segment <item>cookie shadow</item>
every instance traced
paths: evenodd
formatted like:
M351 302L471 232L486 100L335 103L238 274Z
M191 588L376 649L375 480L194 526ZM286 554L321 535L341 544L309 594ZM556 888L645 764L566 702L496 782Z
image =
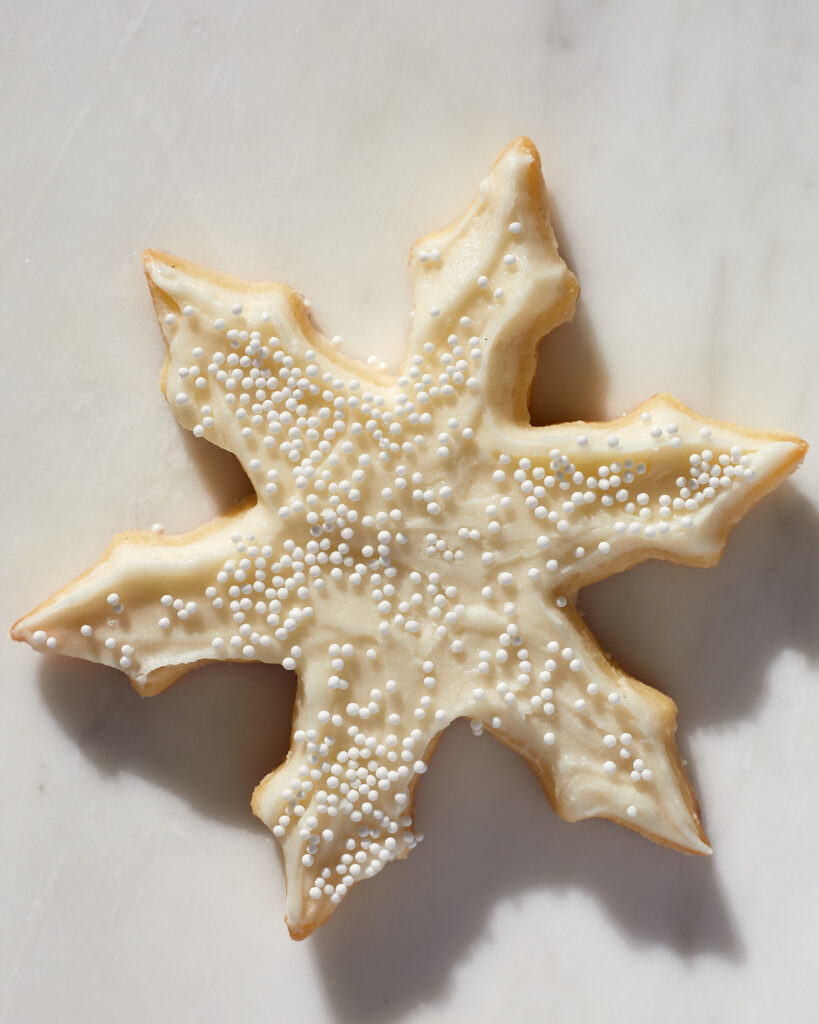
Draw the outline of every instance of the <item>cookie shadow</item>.
M263 828L253 817L249 805L253 788L287 753L295 685L294 675L274 665L211 665L199 667L156 698L140 698L120 672L66 657L50 656L43 659L38 678L40 692L49 711L92 764L106 777L132 773L170 790L202 814L238 828Z
M580 596L579 606L601 646L628 672L669 694L679 705L682 734L699 727L711 729L739 718L746 719L764 710L770 664L784 651L797 650L813 664L819 656L819 513L793 483L786 483L749 512L732 532L720 564L706 571L651 561L587 589Z
M210 442L208 438L197 438L188 430L179 425L178 429L181 435L190 462L196 469L219 509L226 512L251 494L253 490L251 483L239 461L233 454Z
M536 369L530 393L529 410L533 426L541 426L578 420L598 421L606 418L605 402L609 380L609 374L602 356L594 327L588 314L581 292L573 319L552 331L540 345ZM550 215L560 251L570 269L576 267L570 247L565 238L557 211L551 208Z
M351 893L344 906L311 940L330 1002L340 1022L398 1021L410 1010L443 1008L456 965L470 958L491 935L505 909L524 899L548 902L590 893L600 912L635 950L660 944L686 959L705 954L740 963L745 951L710 859L673 854L607 822L589 821L572 827L556 817L523 760L487 736L476 740L465 723L458 723L441 742L417 801L416 825L427 837L407 860ZM561 936L544 925L536 955L546 964L561 945Z

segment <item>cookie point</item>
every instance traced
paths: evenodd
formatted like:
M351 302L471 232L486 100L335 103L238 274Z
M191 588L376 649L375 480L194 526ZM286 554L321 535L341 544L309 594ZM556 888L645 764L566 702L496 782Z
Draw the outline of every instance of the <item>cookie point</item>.
M779 482L782 476L788 475L801 465L806 455L809 446L807 442L795 435L786 434L779 436L773 433L771 439L768 443L773 457L779 470L774 479L772 486Z
M521 135L514 139L510 144L508 148L524 152L534 157L539 155L536 145L531 138L525 135Z
M144 271L149 274L159 267L168 267L174 265L170 255L159 250L148 248L143 251L141 259Z
M540 156L537 148L533 141L527 136L519 136L510 143L496 159L493 169L497 170L506 166L511 162L516 164L539 169L540 165Z
M24 617L16 621L10 628L9 632L10 638L18 642L24 642L26 638L23 631L22 625L26 617Z
M710 857L713 853L712 848L705 834L700 827L698 836L696 841L692 841L690 845L685 850L685 852L695 856Z
M303 941L311 935L315 925L309 925L295 922L285 919L285 922L292 940L299 942Z
M796 435L790 435L789 442L791 444L797 465L801 464L806 456L810 446L808 442Z
M19 642L25 642L36 648L44 646L35 639L36 634L46 632L41 627L37 617L37 608L17 620L11 627L9 632L12 639Z

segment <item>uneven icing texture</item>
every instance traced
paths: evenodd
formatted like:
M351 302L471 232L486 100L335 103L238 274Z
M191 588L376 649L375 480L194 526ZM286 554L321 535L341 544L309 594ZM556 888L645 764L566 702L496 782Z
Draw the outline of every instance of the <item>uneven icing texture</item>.
M717 560L732 522L799 462L804 445L788 435L743 430L699 418L668 396L658 396L616 423L531 428L525 406L538 339L573 313L577 284L556 251L537 154L528 140L519 140L503 154L464 217L413 250L414 319L407 360L397 380L343 358L313 327L304 300L282 285L250 285L156 253L146 253L146 271L169 350L162 386L182 425L237 455L256 489L257 500L185 537L123 534L89 573L15 626L17 638L122 668L140 692L157 693L189 667L205 660L260 660L296 669L299 679L291 749L285 763L258 785L252 807L282 844L288 881L287 921L299 938L325 919L352 886L415 846L411 809L414 787L441 732L458 716L490 730L528 759L558 812L569 821L603 815L683 851L709 852L697 808L674 746L676 709L670 700L627 676L606 659L573 609L577 588L653 556L704 566Z

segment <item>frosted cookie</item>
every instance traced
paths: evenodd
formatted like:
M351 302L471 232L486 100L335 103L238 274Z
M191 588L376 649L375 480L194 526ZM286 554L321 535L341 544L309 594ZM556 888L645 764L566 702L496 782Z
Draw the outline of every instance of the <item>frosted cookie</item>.
M237 455L255 488L255 498L186 536L122 533L89 572L14 625L13 636L36 647L105 663L125 671L140 694L156 694L193 666L212 660L278 662L299 675L288 759L257 786L251 806L282 844L287 881L286 920L294 938L303 938L326 919L351 888L414 848L413 794L442 730L460 716L493 733L528 760L557 813L569 821L604 816L668 847L694 854L710 853L696 801L675 746L676 708L672 700L623 673L601 650L575 610L577 589L651 557L704 566L717 562L732 524L801 462L807 445L789 434L745 429L699 417L668 395L656 396L625 417L609 423L570 423L533 429L526 402L540 338L573 315L578 285L556 250L537 151L528 139L518 139L502 154L469 209L453 225L420 241L411 253L414 317L407 358L397 379L345 358L313 325L304 299L284 285L247 283L150 250L144 256L146 274L168 349L161 385L180 424Z

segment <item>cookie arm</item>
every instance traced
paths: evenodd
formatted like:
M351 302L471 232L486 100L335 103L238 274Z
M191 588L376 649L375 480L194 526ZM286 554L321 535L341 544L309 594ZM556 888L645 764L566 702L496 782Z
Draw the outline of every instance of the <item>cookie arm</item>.
M298 483L302 468L295 457L306 441L311 449L330 450L339 426L332 417L333 403L354 377L363 391L382 388L388 378L336 351L314 326L305 300L293 290L278 283L241 281L171 255L149 250L142 255L146 276L168 352L159 383L180 425L237 456L260 498L275 513L300 496Z
M285 762L259 783L252 797L253 813L269 827L281 846L287 881L286 921L292 937L301 940L326 921L354 884L376 875L388 862L406 857L419 841L412 829L415 788L440 735L454 716L442 720L430 713L417 717L411 699L425 672L408 645L405 649L395 648L395 639L385 644L372 662L364 657L364 647L373 641L365 637L343 668L333 667L329 657L311 645L310 654L298 668L299 678L290 751ZM349 690L328 687L328 681L339 673Z
M753 505L798 467L806 454L807 444L796 436L779 431L753 430L699 416L669 394L657 395L626 416L607 423L575 423L546 428L508 429L502 432L500 443L512 456L508 483L543 495L540 499L526 498L532 506L528 520L533 534L538 533L547 512L561 520L544 556L549 586L566 595L651 557L697 566L713 565L719 560L731 528Z
M446 386L448 375L462 373L470 388L502 416L528 423L527 400L540 338L572 316L579 289L575 278L560 256L549 217L548 198L537 151L529 138L518 138L499 156L489 176L480 183L478 195L466 212L450 226L423 238L411 249L410 264L413 292L413 324L405 372L426 371L432 387ZM469 412L462 408L462 426L471 421Z
M148 696L160 692L191 668L205 660L243 658L243 648L231 647L230 636L239 632L229 607L228 583L218 579L241 559L233 537L263 537L268 528L256 504L244 503L228 515L216 519L189 534L169 536L132 532L117 536L99 561L86 573L13 625L12 638L30 643L33 647L105 664L123 670L139 693ZM271 634L268 646L255 645L253 659L273 662L281 660L280 645Z
M710 854L694 793L687 778L675 742L677 707L671 699L626 674L606 657L576 612L568 608L557 628L552 627L547 637L531 643L536 620L524 638L533 670L531 685L511 687L515 700L508 700L509 689L488 688L470 714L529 762L556 812L570 822L601 816L628 827L665 846L695 854Z

